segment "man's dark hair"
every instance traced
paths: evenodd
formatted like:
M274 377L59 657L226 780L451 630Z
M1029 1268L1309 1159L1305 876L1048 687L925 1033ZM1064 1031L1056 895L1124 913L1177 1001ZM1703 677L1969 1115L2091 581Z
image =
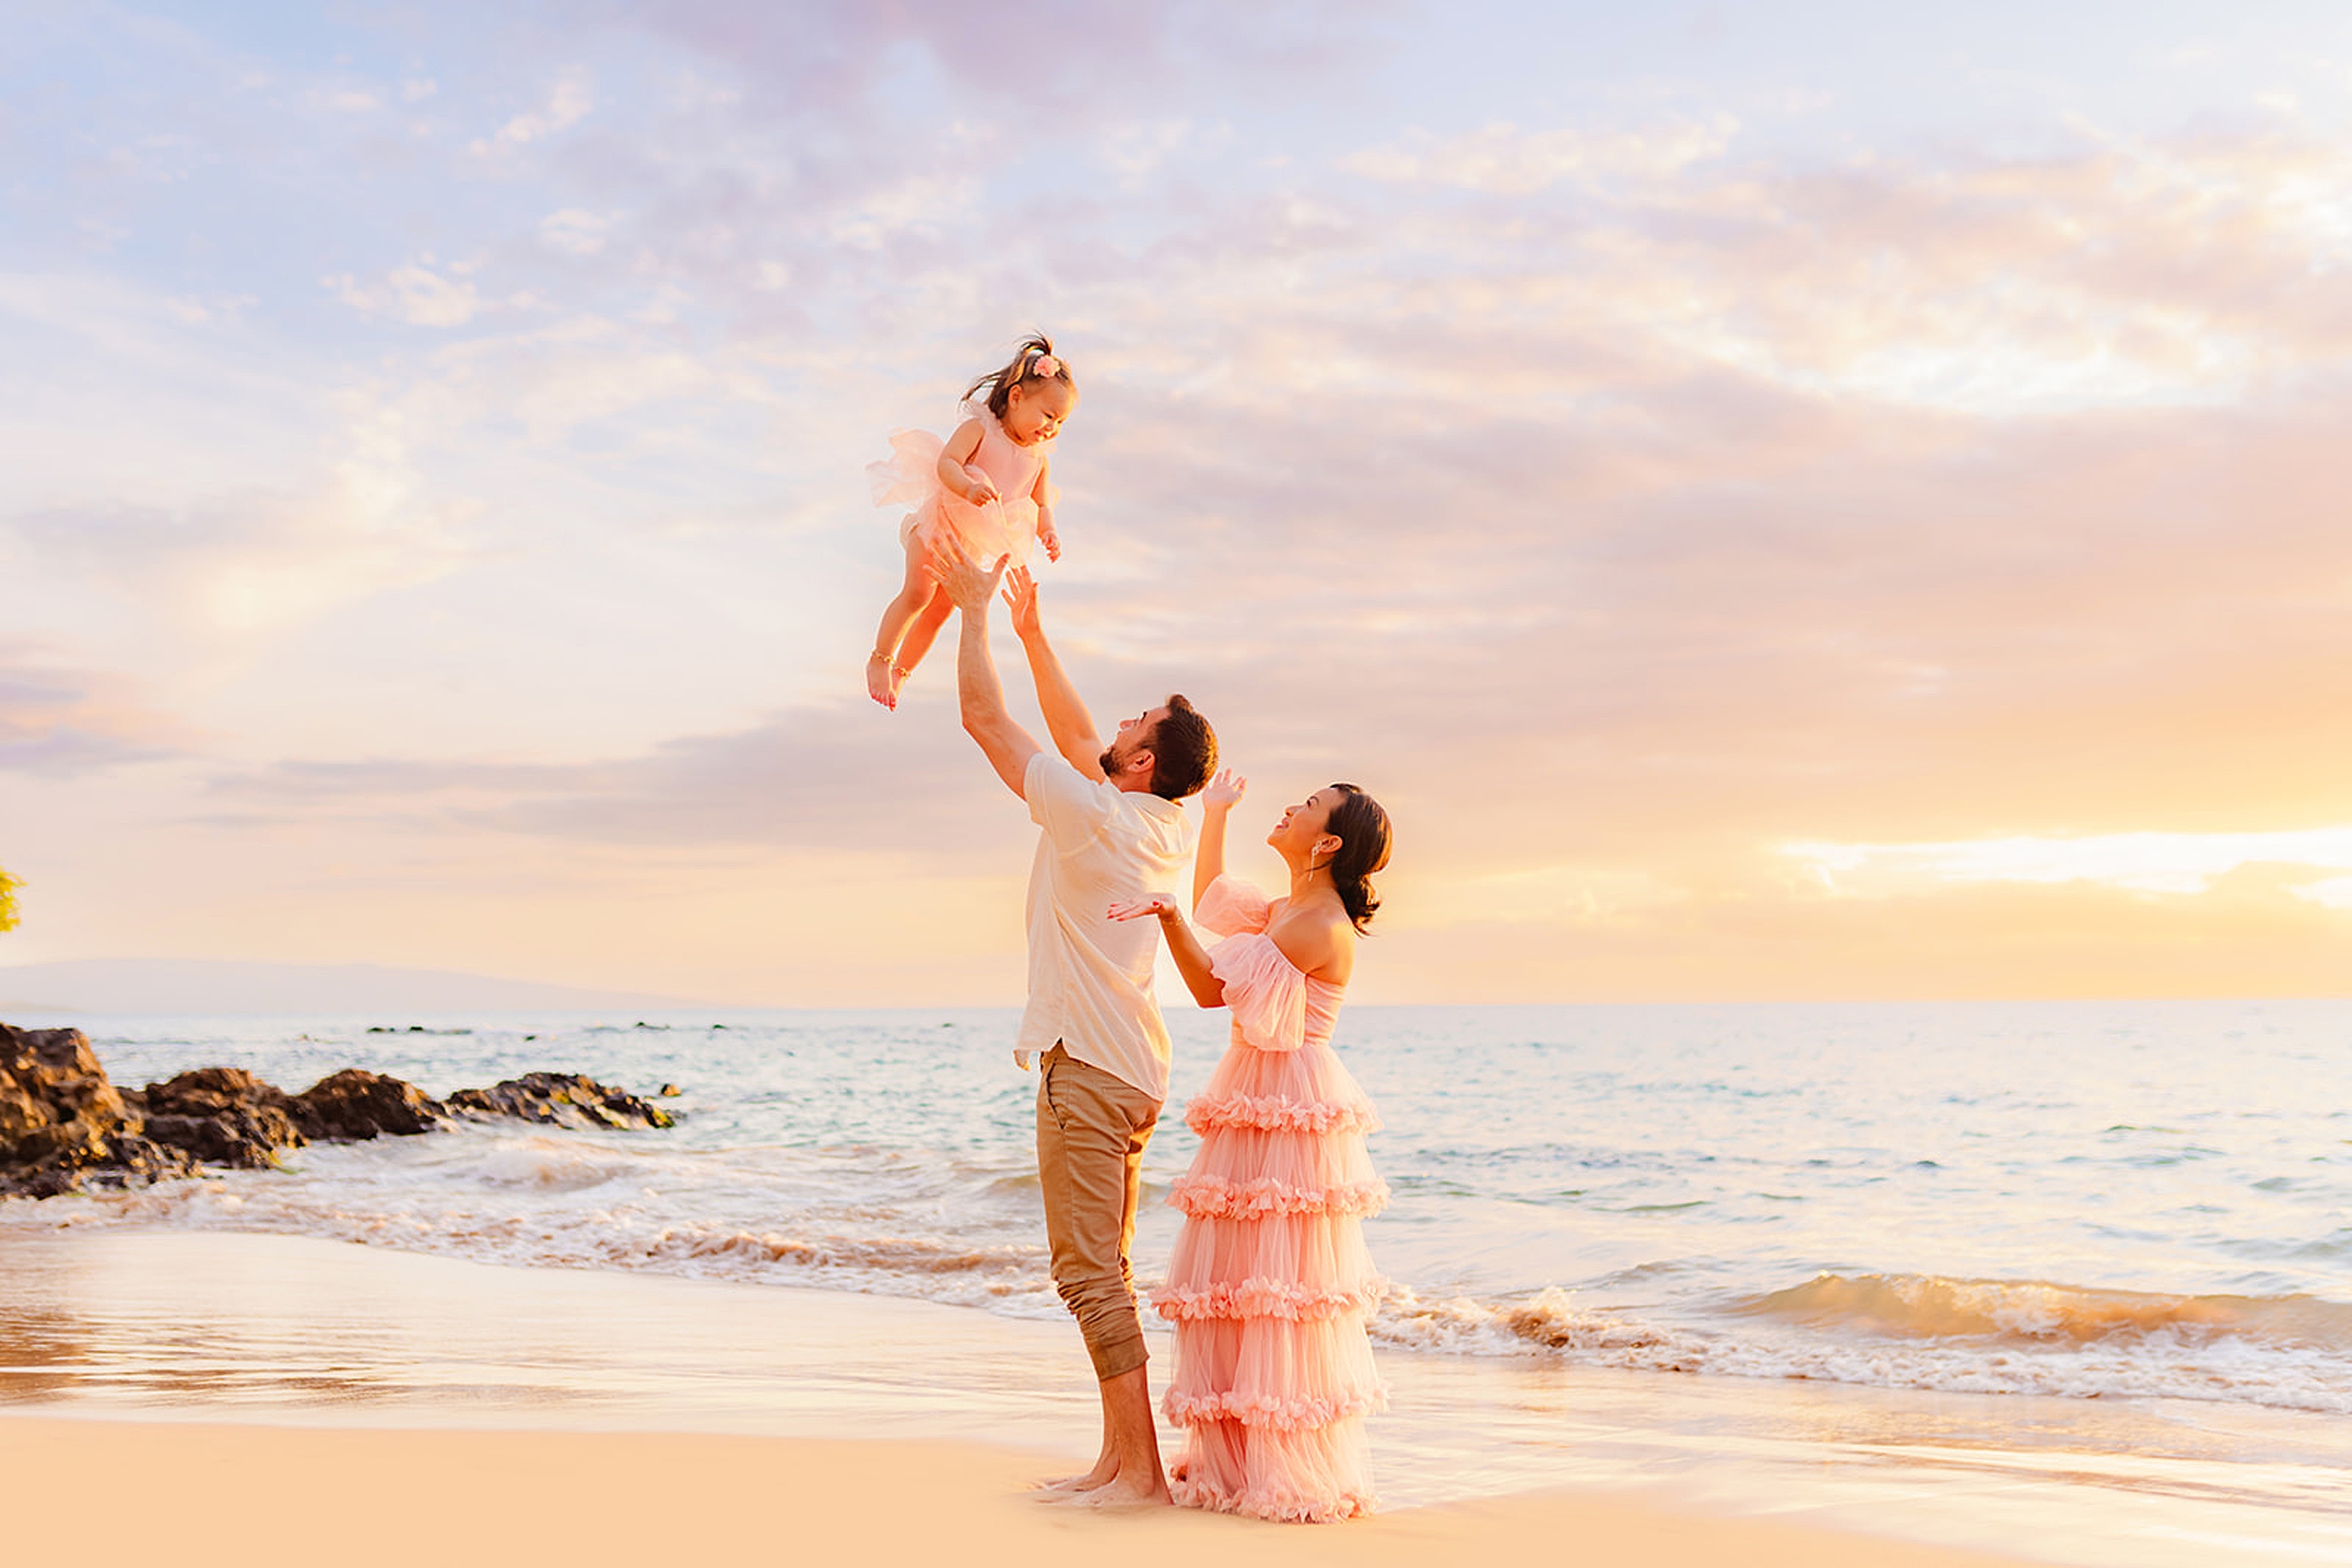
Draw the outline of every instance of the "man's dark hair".
M1151 791L1168 800L1181 800L1200 791L1216 769L1217 743L1214 729L1182 694L1171 694L1166 702L1167 714L1154 727L1149 745L1155 758Z

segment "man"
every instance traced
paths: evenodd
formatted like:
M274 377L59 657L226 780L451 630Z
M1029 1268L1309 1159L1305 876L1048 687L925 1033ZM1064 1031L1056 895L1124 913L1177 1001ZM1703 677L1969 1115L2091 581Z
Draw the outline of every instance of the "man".
M1101 1387L1104 1442L1094 1468L1057 1486L1090 1506L1168 1502L1148 1385L1147 1352L1136 1310L1130 1259L1142 1159L1168 1089L1169 1044L1153 995L1155 940L1150 922L1110 922L1112 904L1178 891L1192 835L1180 801L1200 790L1216 768L1215 732L1181 695L1120 725L1107 748L1041 631L1034 581L1021 569L1002 585L1055 750L1048 752L1009 715L989 648L989 619L1006 562L985 571L950 539L934 572L961 616L957 674L962 725L1041 829L1027 894L1029 993L1015 1053L1022 1065L1040 1056L1037 1139L1053 1277L1082 1333Z

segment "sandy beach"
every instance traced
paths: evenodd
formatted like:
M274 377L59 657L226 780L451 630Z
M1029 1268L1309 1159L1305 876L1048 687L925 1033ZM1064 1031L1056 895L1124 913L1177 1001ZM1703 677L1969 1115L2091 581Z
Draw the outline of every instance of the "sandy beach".
M1064 1325L834 1292L483 1265L287 1236L20 1228L0 1237L0 1463L24 1493L50 1502L13 1537L28 1550L67 1548L129 1497L141 1530L219 1513L222 1497L267 1495L274 1535L328 1543L351 1561L409 1560L423 1531L451 1562L511 1560L558 1549L567 1561L619 1561L681 1546L725 1560L787 1550L916 1562L937 1553L977 1562L1158 1561L1432 1562L1506 1553L1678 1564L2048 1561L2124 1565L2335 1560L2352 1543L2352 1528L2327 1509L2329 1475L2309 1465L2278 1465L2265 1505L2215 1499L2216 1472L2193 1459L2100 1460L2068 1420L2158 1421L2153 1414L2003 1399L2015 1440L1996 1449L1958 1435L1983 1416L1965 1402L1746 1380L1593 1373L1406 1354L1383 1358L1396 1402L1375 1428L1386 1513L1347 1526L1300 1529L1185 1513L1097 1518L1037 1502L1029 1487L1089 1458L1094 1411ZM243 1560L251 1543L224 1528L187 1547L191 1562ZM2242 1427L2210 1438L2240 1458L2264 1436ZM415 1527L380 1525L388 1510L420 1512ZM2099 1439L2111 1453L2132 1435L2118 1427Z
M1946 1568L2015 1560L1762 1521L1692 1517L1560 1496L1523 1497L1390 1513L1338 1528L1293 1528L1170 1509L1113 1516L1041 1504L1026 1494L1036 1458L985 1445L731 1437L707 1434L318 1430L14 1418L0 1422L0 1467L45 1507L10 1534L21 1550L66 1554L87 1544L90 1518L120 1515L125 1490L135 1496L135 1518L156 1522L217 1517L224 1497L266 1493L265 1537L313 1544L349 1563L412 1563L421 1548L444 1562L634 1563L683 1550L704 1560L858 1560L882 1562L1194 1564L1210 1558L1234 1565L1344 1563L1366 1568L1466 1560L1543 1560L1571 1548L1581 1560L1682 1564L1799 1564L1827 1568L1901 1562ZM242 1531L213 1527L173 1540L173 1560L198 1565L249 1562L256 1546Z

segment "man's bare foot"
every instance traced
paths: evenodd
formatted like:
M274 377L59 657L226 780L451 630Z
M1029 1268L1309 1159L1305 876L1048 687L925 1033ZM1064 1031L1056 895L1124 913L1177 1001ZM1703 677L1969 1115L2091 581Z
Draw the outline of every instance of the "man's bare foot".
M1098 1469L1088 1472L1037 1482L1034 1489L1041 1494L1059 1496L1093 1490L1106 1483L1115 1477L1116 1471L1105 1473Z
M1173 1500L1167 1486L1155 1477L1150 1485L1137 1485L1115 1477L1111 1481L1091 1490L1068 1496L1069 1506L1100 1510L1138 1510L1148 1508L1172 1506Z
M866 668L866 678L869 695L873 700L888 708L895 710L898 693L909 672L898 666L883 655L877 652L869 656Z

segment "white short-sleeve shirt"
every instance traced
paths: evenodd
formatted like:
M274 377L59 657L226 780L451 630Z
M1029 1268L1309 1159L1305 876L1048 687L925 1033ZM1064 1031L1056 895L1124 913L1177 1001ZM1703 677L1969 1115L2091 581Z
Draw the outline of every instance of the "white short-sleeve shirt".
M1178 894L1191 839L1190 823L1180 803L1086 778L1058 754L1041 751L1027 765L1022 789L1032 817L1041 830L1027 893L1028 998L1015 1048L1022 1066L1059 1042L1067 1053L1160 1100L1168 1090L1169 1040L1154 997L1153 977L1159 933L1154 921L1112 922L1105 913L1112 905L1155 893Z

